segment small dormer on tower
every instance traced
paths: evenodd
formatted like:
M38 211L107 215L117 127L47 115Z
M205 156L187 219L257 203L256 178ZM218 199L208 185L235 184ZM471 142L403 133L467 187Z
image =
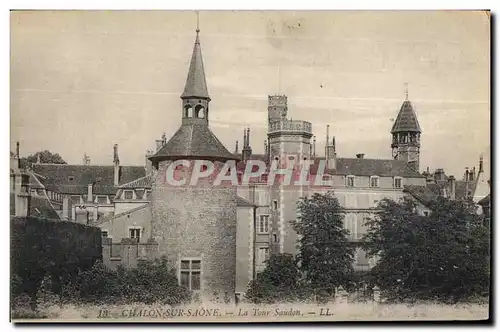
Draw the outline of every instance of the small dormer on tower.
M420 141L421 131L414 108L410 101L408 99L408 90L406 87L406 98L401 107L398 115L391 130L392 138L392 143L391 145L393 158L399 160L403 160L409 163L415 170L419 170Z

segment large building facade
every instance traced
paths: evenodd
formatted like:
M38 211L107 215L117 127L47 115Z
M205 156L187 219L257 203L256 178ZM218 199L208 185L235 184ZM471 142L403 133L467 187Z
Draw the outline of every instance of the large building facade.
M422 132L412 105L408 98L404 101L388 137L388 147L393 153L393 159L376 159L360 154L349 158L337 156L335 136L331 137L327 126L325 152L317 155L311 122L289 119L288 98L284 95L272 95L268 97L268 128L264 154L252 154L250 129L244 129L243 150L230 153L209 128L210 113L218 111L210 109L210 98L206 80L198 29L179 110L169 113L181 117L181 127L167 140L165 135L157 141L155 150L147 152L145 164L141 166L122 166L119 161L118 146L114 144L112 164L103 166L91 165L72 165L34 164L28 172L30 176L31 195L48 198L61 220L70 220L100 227L104 238L103 250L105 263L113 268L121 264L134 267L138 261L165 255L178 272L179 282L207 301L232 301L234 294L243 294L248 284L264 266L271 253L297 253L297 236L290 223L297 218L296 204L300 198L333 190L345 212L345 226L350 232L350 239L355 245L366 232L365 221L376 209L377 203L384 198L396 200L410 196L416 198L422 205L421 213L426 213L425 202L433 195L443 195L457 200L473 196L482 173L482 160L478 172L467 170L463 182L447 176L439 168L433 175L428 171L420 173L420 136ZM268 171L245 186L219 187L213 185L213 178L205 178L195 186L170 187L165 178L166 168L181 160L209 161L219 168L229 161L234 161L241 172L251 160L264 161ZM280 183L267 186L268 172L273 161L286 167L308 162L313 164L311 173L321 178L321 185L286 186ZM375 262L367 259L363 251L357 249L355 269L362 271L372 268ZM193 168L175 169L185 177L193 172ZM323 161L326 167L324 173L318 165Z

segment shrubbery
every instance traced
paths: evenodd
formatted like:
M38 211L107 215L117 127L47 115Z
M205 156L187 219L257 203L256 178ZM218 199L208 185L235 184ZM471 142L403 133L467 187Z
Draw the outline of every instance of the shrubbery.
M45 276L39 285L35 296L31 296L23 292L22 288L16 287L19 277L14 274L11 283L13 290L12 299L13 318L40 318L47 317L47 311L50 306L62 303L75 303L114 304L138 302L147 304L158 303L172 305L176 305L188 302L191 298L191 293L184 287L179 285L175 271L169 265L165 257L149 261L139 261L137 268L127 269L120 266L117 270L108 269L102 262L97 261L91 269L79 272L77 276L71 280L59 280L60 287L54 287L53 281L49 274Z

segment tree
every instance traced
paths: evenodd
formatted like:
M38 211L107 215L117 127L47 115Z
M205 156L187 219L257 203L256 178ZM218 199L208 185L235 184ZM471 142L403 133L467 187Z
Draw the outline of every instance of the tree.
M354 252L355 248L348 242L349 231L344 228L344 214L340 205L333 192L322 194L315 193L311 198L303 197L298 203L298 219L291 224L298 235L298 253L297 258L300 270L305 274L305 278L314 291L316 295L330 297L334 294L335 288L341 285L345 288L349 284L353 274Z
M488 258L489 238L488 232L481 219L475 212L475 208L472 202L464 201L454 201L439 197L436 201L430 204L431 212L430 216L422 216L417 213L415 202L408 200L397 202L386 199L379 203L380 211L367 222L368 231L364 238L365 248L370 256L379 258L377 264L371 271L376 283L390 300L415 300L420 299L453 302L487 292L489 276Z
M302 299L308 295L307 288L301 279L301 274L297 266L297 263L292 254L276 254L270 256L265 268L262 272L258 274L257 278L249 283L246 294L247 299L254 303L262 303L285 302Z
M43 150L27 157L20 158L21 167L24 168L38 161L38 157L40 156L40 162L42 163L63 164L67 164L67 162L57 153L53 153L47 150Z

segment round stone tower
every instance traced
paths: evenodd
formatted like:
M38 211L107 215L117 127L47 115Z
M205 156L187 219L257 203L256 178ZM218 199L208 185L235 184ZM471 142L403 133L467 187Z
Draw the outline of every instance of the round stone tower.
M186 84L182 96L182 125L167 143L154 155L149 158L156 170L152 190L152 235L159 245L159 255L166 255L168 259L176 268L180 284L185 285L204 301L229 302L234 301L236 268L236 186L213 186L215 176L207 176L195 181L193 175L207 171L207 163L220 170L228 160L235 160L234 155L229 152L209 129L209 107L210 99L207 88L198 33L198 28Z

